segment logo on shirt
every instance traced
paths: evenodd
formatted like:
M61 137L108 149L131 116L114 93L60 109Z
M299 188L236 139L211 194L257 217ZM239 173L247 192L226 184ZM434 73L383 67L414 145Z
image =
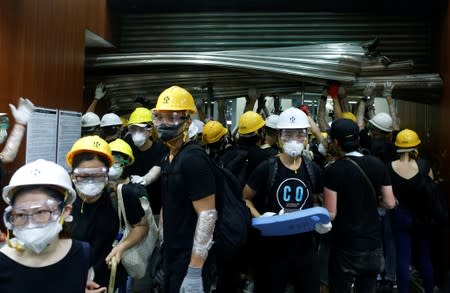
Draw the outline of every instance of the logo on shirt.
M281 182L276 192L277 201L280 207L288 211L297 210L302 209L309 197L309 191L305 183L301 180L297 178L289 178Z

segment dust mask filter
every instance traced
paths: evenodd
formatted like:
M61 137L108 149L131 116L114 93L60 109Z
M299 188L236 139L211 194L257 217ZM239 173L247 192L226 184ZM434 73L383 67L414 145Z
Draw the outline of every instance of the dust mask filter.
M138 147L140 147L144 145L147 139L147 138L144 132L135 132L137 133L133 133L132 136L133 143Z
M112 180L116 180L120 178L123 172L123 167L113 165L113 166L109 168L108 177Z
M296 157L301 155L303 151L304 147L304 144L293 140L294 141L289 141L283 144L283 152L289 156L292 157Z

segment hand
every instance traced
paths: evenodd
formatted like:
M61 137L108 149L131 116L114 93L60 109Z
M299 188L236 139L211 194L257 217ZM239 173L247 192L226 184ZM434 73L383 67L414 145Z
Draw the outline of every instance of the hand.
M107 92L104 89L104 85L103 83L99 83L96 87L95 93L95 97L93 97L97 100L98 100L102 99L105 96Z
M180 288L180 293L204 293L203 285L202 280L202 268L196 268L189 266L188 269L186 276L184 278Z
M382 95L384 96L382 97L385 97L392 96L392 92L395 86L392 82L388 81L384 83L384 87Z
M17 123L21 124L26 125L31 118L33 112L35 107L31 101L27 99L25 99L21 97L19 100L19 104L17 110L14 105L10 104L9 105L11 111L14 118Z
M130 179L132 183L146 185L146 182L144 177L136 175L132 175L131 174Z
M105 260L109 267L111 265L112 257L115 256L117 264L119 264L121 259L121 254L122 256L123 252L121 245L119 244L111 250L111 251L108 255Z
M373 91L376 86L377 85L373 82L371 82L367 84L366 87L363 92L364 96L367 97L372 96Z
M99 287L101 286L93 281L89 281L89 279L86 284L86 286L85 293L95 293L106 292L107 288L105 287Z
M332 229L332 225L331 222L329 222L325 224L319 223L316 224L315 227L316 232L320 234L324 234L328 232Z

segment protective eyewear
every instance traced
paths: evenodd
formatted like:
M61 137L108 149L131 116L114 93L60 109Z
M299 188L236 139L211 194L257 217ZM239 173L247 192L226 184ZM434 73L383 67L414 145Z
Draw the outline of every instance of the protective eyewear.
M306 129L284 129L280 131L280 137L282 141L290 141L295 140L301 142L305 140L307 136L307 134Z
M119 155L113 155L114 161L112 166L118 168L116 167L121 167L126 166L130 163L128 159L126 159Z
M75 182L80 183L106 182L108 179L108 169L104 167L100 167L102 168L77 168L73 170L73 178Z
M153 122L156 128L157 127L163 124L173 126L177 126L180 124L185 122L187 117L184 111L176 112L172 112L154 111L153 114Z
M149 131L153 128L152 127L151 125L143 126L141 126L133 124L128 126L128 132L132 134L135 133L140 132Z
M35 226L41 226L46 224L52 221L56 221L59 216L60 216L63 206L62 202L57 201L53 200L46 200L48 201L33 203L29 203L21 205L8 206L5 210L3 219L6 226L10 229L14 227L18 228L26 226L30 222Z

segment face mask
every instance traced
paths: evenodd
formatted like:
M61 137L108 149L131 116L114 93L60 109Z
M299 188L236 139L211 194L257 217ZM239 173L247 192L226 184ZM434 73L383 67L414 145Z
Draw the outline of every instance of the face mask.
M123 168L122 167L113 165L109 170L108 175L109 179L114 180L116 180L120 178L123 172Z
M327 151L321 142L318 146L318 150L321 155L325 156L327 155Z
M296 157L301 155L304 148L304 144L298 142L294 140L293 141L289 141L283 144L283 152L289 156L292 157Z
M29 249L37 253L41 253L57 236L62 229L62 226L59 220L51 222L45 226L41 227L26 227L18 229L14 229L13 232L16 237L18 241L25 249Z
M140 147L144 145L147 139L147 138L144 132L135 132L137 133L133 133L132 136L133 143L138 147Z
M106 185L106 182L100 182L102 183L96 182L90 182L86 183L75 183L76 190L83 195L87 197L95 197L101 193Z
M0 129L0 144L1 144L5 141L7 137L7 133L6 129Z
M179 131L184 124L182 122L182 124L171 126L163 124L157 127L157 131L159 136L162 141L169 141L175 138L180 134Z

